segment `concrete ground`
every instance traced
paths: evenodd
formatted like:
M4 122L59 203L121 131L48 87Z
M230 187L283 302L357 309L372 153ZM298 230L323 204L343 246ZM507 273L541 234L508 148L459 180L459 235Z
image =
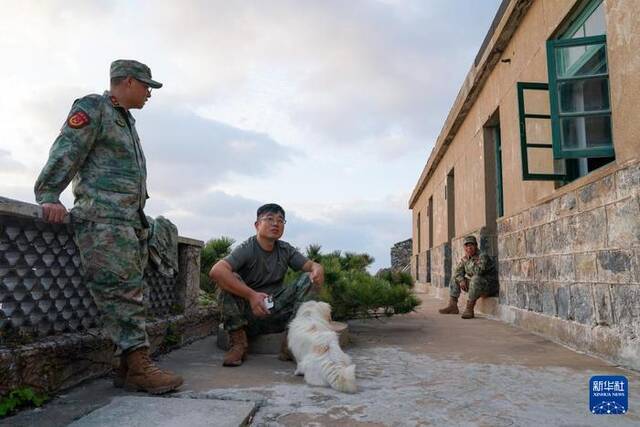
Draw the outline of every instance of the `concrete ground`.
M424 303L419 312L388 319L350 322L351 344L345 349L356 362L359 392L350 396L325 388L307 386L301 377L294 377L294 363L279 361L275 355L252 355L242 368L225 368L221 366L223 352L215 347L215 337L204 339L163 357L160 366L180 372L186 380L182 390L169 397L226 400L256 403L251 425L262 426L498 426L597 426L640 425L640 375L566 348L503 323L483 318L463 320L458 316L437 314L437 308L445 302L423 295ZM26 411L5 420L3 425L22 426L63 426L110 402L114 397L132 394L111 387L109 379L100 379L75 388L39 409ZM629 381L629 412L625 415L592 415L589 411L589 377L600 374L625 375Z

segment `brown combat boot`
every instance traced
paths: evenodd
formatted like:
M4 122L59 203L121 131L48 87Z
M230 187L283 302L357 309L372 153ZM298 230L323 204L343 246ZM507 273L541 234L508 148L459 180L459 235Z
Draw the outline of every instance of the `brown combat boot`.
M474 318L474 309L476 301L477 300L468 300L466 306L465 310L462 315L461 317L464 319L470 319Z
M279 360L284 361L294 361L294 357L288 347L288 331L285 331L280 350L278 357Z
M442 314L459 314L459 310L457 305L458 301L458 298L454 297L450 297L449 301L449 305L447 307L437 310Z
M127 363L127 359L124 352L120 357L119 367L114 370L113 386L117 388L122 388L125 382L128 369Z
M223 366L233 367L242 365L243 361L246 359L248 347L247 335L244 329L240 329L228 332L231 346L228 352L224 354Z
M170 372L159 369L151 360L148 352L148 348L143 347L126 354L126 361L128 369L124 384L124 388L129 391L144 391L153 394L162 394L177 389L182 385L183 381L181 377Z

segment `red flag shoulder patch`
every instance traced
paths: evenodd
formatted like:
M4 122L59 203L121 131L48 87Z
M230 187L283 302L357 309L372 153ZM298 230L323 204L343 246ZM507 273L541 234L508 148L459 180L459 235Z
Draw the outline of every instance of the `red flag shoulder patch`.
M88 115L82 111L79 111L69 116L67 123L68 122L69 127L76 129L79 129L84 127L90 123L90 119Z

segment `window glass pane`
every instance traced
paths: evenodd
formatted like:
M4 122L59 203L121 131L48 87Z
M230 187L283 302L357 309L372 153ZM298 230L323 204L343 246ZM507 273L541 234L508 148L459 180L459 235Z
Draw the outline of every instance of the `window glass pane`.
M608 78L593 79L565 82L559 84L559 100L560 112L576 112L608 110L609 106Z
M607 73L606 45L601 43L592 45L581 46L561 47L556 48L556 53L557 73L558 77L571 77Z
M601 2L599 5L584 23L584 30L585 36L593 36L606 34L605 21L604 10L603 5Z
M611 132L611 123L609 114L604 116L561 118L562 144L563 149L584 149L598 147L608 146L612 145Z
M564 159L555 159L554 157L554 173L556 174L560 174L564 175L567 174L566 160Z

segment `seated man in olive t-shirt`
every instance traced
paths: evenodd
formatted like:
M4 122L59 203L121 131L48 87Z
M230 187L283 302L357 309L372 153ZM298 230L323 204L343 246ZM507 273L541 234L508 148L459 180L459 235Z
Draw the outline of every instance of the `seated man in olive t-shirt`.
M295 248L286 242L279 240L284 231L285 213L282 207L274 203L261 206L258 210L255 224L256 234L239 245L226 257L215 264L209 274L212 280L216 282L221 291L219 297L224 328L229 332L231 347L224 357L223 366L240 366L246 357L248 346L247 335L282 332L302 302L313 298L324 281L324 271L321 265L308 259ZM294 285L285 286L283 280L289 267L297 271L306 271ZM280 360L290 360L285 337L280 356ZM270 308L270 300L274 304Z

